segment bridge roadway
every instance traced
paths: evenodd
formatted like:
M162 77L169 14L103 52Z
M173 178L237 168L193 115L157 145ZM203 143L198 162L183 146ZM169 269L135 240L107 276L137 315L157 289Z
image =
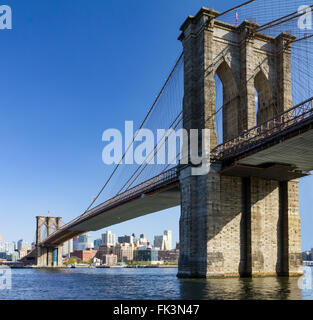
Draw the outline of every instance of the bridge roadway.
M245 132L240 136L217 147L211 152L211 161L219 165L221 174L237 176L254 176L285 181L306 176L313 168L313 103L312 98L295 107ZM45 239L40 245L47 246L56 246L76 236L89 231L94 231L151 213L180 205L180 196L178 172L177 168L173 168L97 206L63 226ZM30 255L35 254L31 251Z

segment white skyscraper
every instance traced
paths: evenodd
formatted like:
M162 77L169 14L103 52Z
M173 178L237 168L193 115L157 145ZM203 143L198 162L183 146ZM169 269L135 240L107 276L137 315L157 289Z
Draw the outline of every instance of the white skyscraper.
M170 230L165 230L163 235L157 236L154 237L154 247L159 248L161 249L159 250L172 250L172 231Z
M109 230L107 230L105 234L102 234L102 244L105 245L115 246L116 240L116 235L114 234Z
M165 241L166 245L165 243L166 249L164 250L172 250L172 231L170 230L165 230L164 233Z

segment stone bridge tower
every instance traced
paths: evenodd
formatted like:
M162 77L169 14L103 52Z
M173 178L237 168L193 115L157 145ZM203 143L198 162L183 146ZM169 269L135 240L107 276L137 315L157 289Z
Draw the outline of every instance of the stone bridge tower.
M255 177L224 176L220 172L220 164L214 163L208 175L194 176L190 173L192 165L180 170L181 200L179 277L257 276L270 275L302 275L300 220L298 204L298 182L267 180ZM230 140L246 130L293 106L291 92L291 51L288 42L295 37L284 33L275 38L254 31L259 25L245 20L239 27L217 20L218 12L210 9L202 8L195 17L188 17L181 28L182 33L179 39L182 41L184 53L184 99L183 104L184 128L188 130L205 128L210 130L210 150L217 146L216 122L214 117L215 109L215 86L214 75L218 75L223 85L223 142ZM256 90L258 94L258 111L255 106Z
M36 219L36 265L40 267L56 267L62 265L62 246L56 247L50 247L42 246L41 243L45 237L47 237L55 231L61 227L62 217L49 217L37 216Z

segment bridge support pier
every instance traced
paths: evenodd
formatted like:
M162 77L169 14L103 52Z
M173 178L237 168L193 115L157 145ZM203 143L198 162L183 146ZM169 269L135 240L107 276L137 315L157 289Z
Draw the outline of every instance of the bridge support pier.
M48 236L56 230L60 228L61 224L62 218L58 217L43 217L39 216L41 217L36 217L37 221L36 232L36 265L39 267L61 267L63 263L62 260L62 246L56 246L51 247L43 246L40 244L44 237Z
M244 276L274 276L278 275L291 276L302 275L301 242L300 220L298 210L298 181L282 182L257 178L247 178L224 176L218 173L218 166L214 166L208 176L191 176L189 167L180 172L181 192L180 247L179 277L199 278Z
M38 246L36 249L36 265L39 267L60 267L63 265L62 258L62 246L56 247L48 247Z

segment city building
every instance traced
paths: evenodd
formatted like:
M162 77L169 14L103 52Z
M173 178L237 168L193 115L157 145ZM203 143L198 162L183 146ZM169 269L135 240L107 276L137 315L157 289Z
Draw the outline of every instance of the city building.
M5 242L5 251L9 254L11 254L15 252L15 243L13 242ZM28 247L25 248L28 249Z
M135 248L134 244L130 243L119 243L115 246L114 251L115 253L119 262L129 262L134 260L134 252Z
M26 251L31 249L31 248L30 244L22 239L18 241L17 246L17 250L20 251Z
M111 266L116 265L118 261L117 255L111 254L105 254L107 255L103 255L102 259L102 263L106 265Z
M114 234L109 230L107 230L106 233L102 234L102 244L104 245L108 245L115 246L116 240L116 235Z
M159 250L158 253L158 260L161 261L166 262L177 263L178 265L179 254L179 250Z
M87 262L94 258L97 254L97 250L89 249L87 250L81 250L75 251L70 255L73 257L75 257L79 259L84 262Z
M102 239L97 239L95 240L94 241L94 249L98 249L101 245L102 243Z
M77 245L78 247L78 237L74 237L73 240L73 249L74 251L78 250Z
M139 243L140 246L149 246L150 244L148 240L147 239L145 234L140 234Z
M20 251L24 250L25 245L25 241L22 239L20 239L17 243L17 249Z
M102 245L101 245L98 250L96 257L100 259L101 260L103 260L103 256L105 255L108 255L115 254L115 250L114 246Z
M14 255L15 251L15 243L13 242L9 242L1 240L0 241L0 252L9 257L13 255ZM9 258L8 259L9 261L13 261ZM2 235L1 238L2 240Z
M91 236L89 234L85 234L78 237L78 242L76 244L76 248L74 250L78 251L92 249L94 248L94 245Z
M134 242L134 237L133 235L129 236L126 235L118 237L118 243L126 243L133 244Z
M12 262L17 262L19 259L19 252L15 251L11 253L10 254L6 253L6 260Z
M163 235L157 236L154 237L154 246L155 248L159 248L161 250L172 250L172 231L170 230L165 230Z
M26 249L22 250L18 250L19 258L20 259L21 259L27 255L28 254L28 250Z
M153 248L149 246L142 246L144 247L139 247L135 252L135 260L138 261L142 261L154 263L158 262L158 250Z
M63 244L62 251L62 256L65 257L70 257L71 254L74 250L73 239L71 239L67 241Z
M95 266L100 266L101 264L101 260L95 257L92 259L92 265Z
M302 252L302 260L305 261L312 261L311 252L312 251L304 251L306 252Z

